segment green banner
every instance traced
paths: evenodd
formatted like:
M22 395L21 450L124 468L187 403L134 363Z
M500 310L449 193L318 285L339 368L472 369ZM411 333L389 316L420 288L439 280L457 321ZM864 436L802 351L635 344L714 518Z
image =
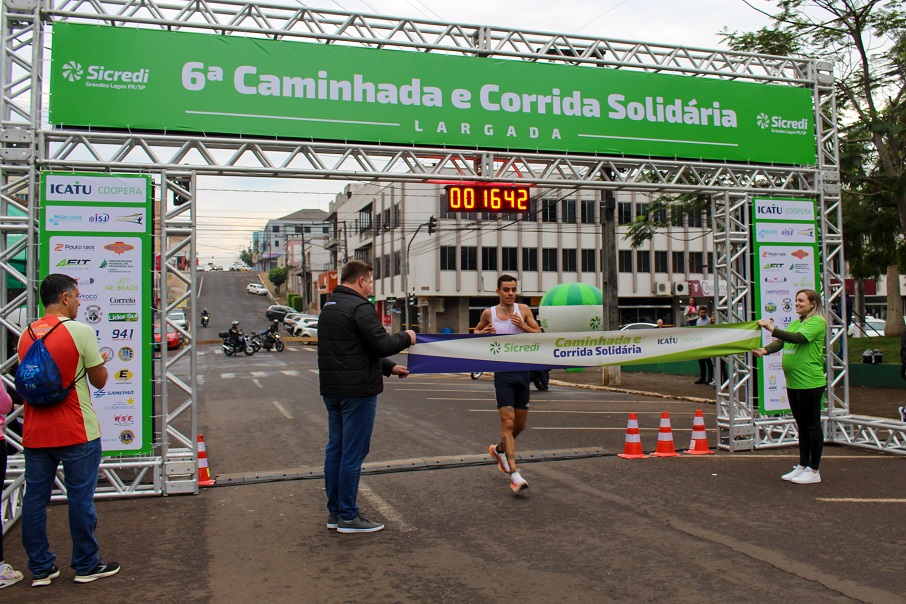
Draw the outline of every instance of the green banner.
M806 88L608 69L321 44L118 27L54 23L52 42L50 120L54 126L100 127L271 136L286 138L585 153L815 165L816 157L812 92Z
M95 331L109 377L103 388L90 388L92 403L100 426L103 455L151 454L153 437L152 410L152 331L153 297L151 262L153 250L152 235L151 179L149 175L45 172L41 176L41 232L39 254L41 279L52 273L67 274L78 281L80 305L77 320L90 325Z

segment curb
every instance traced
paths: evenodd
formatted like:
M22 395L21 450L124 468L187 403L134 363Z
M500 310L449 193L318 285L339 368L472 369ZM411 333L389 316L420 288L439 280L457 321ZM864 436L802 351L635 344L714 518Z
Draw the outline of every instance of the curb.
M697 403L708 404L715 404L715 400L696 397L672 395L667 394L612 387L584 384L579 384L557 380L550 380L550 384L558 386L566 386L590 390L623 393L649 397L677 400L683 400Z

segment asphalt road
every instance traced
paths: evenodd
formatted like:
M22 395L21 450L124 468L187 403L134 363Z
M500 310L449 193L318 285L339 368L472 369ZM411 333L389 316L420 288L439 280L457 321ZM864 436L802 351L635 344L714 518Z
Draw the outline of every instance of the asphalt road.
M23 583L0 593L3 602L77 603L127 599L145 602L636 602L659 601L686 602L903 602L906 584L902 568L906 486L903 458L839 447L827 447L820 485L794 485L778 479L796 461L791 449L668 459L625 460L614 455L622 450L628 412L638 413L645 450L655 448L660 413L670 411L678 449L689 444L694 403L561 387L533 394L528 429L516 443L530 490L515 496L485 452L498 435L491 379L470 380L466 375L413 376L388 380L380 402L369 466L411 470L365 475L360 498L366 514L386 521L386 531L368 535L341 535L325 528L325 500L318 472L326 439L326 418L318 393L316 349L292 343L285 352L226 358L213 346L203 346L199 358L199 420L218 485L191 496L98 502L101 554L124 565L120 575L83 586L71 583L65 507L56 505L50 512L51 538L65 572L50 587L34 589ZM206 273L201 302L213 313L212 332L231 318L263 327L267 299L243 293L250 273ZM18 525L6 537L7 562L25 568ZM569 451L598 451L598 456L562 460ZM713 428L713 408L705 407L706 423Z

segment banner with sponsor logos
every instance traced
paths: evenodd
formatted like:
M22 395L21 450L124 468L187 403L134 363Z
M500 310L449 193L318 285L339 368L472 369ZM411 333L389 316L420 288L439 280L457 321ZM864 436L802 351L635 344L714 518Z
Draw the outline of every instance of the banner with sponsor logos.
M492 371L525 371L535 369L588 367L681 361L747 353L760 345L761 334L756 322L612 332L529 333L512 335L478 334L418 334L416 344L409 349L407 366L411 373L434 373Z
M757 284L754 295L757 314L784 330L798 317L794 305L796 292L802 289L820 290L818 275L818 233L814 200L754 198L752 204L755 263L753 274ZM782 351L756 359L758 370L759 406L761 413L786 413L790 408L782 365ZM768 344L772 339L768 331L763 330L761 346Z
M78 320L94 327L109 376L107 383L102 389L90 388L92 402L100 424L104 455L147 454L152 453L152 353L151 349L152 297L151 268L151 177L146 175L108 175L93 173L43 173L41 185L41 217L40 274L65 273L79 282L80 304Z
M631 155L815 165L816 159L813 97L811 89L621 70L370 48L125 27L114 27L57 22L52 25L50 121L53 125L256 135L307 139Z

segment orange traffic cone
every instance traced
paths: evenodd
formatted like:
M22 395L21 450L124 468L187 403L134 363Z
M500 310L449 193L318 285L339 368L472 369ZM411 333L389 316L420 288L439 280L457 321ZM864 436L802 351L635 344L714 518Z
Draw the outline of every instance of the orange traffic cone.
M658 436L658 441L656 450L652 455L658 457L669 457L680 456L675 450L673 436L668 412L663 412L660 424Z
M628 459L632 459L647 458L648 456L643 453L640 437L640 433L638 425L637 417L635 413L630 413L628 423L624 447L624 453L617 456Z
M701 410L697 410L694 418L690 448L685 453L693 455L702 455L715 454L709 448L703 414Z
M208 464L204 439L202 434L197 435L198 444L198 483L200 487L206 487L215 485L215 480L211 476Z

